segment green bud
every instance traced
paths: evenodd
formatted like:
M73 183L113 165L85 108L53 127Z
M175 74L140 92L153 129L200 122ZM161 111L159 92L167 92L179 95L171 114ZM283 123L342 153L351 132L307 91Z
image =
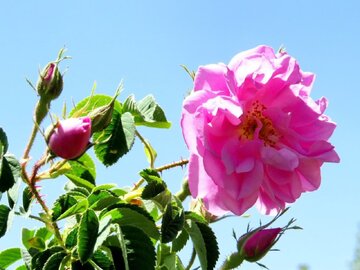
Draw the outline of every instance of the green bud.
M92 125L92 133L101 131L103 130L111 123L113 111L114 111L115 101L117 97L117 93L110 102L107 105L101 106L91 111L88 115L90 117Z
M63 78L58 68L58 62L51 62L46 65L46 67L41 71L36 87L37 91L40 97L46 100L50 101L55 99L61 94L63 87Z

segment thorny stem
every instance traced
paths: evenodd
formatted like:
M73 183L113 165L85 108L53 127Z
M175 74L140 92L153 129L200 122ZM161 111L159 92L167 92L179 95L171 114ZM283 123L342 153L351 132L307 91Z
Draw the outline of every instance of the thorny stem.
M182 167L188 164L189 160L183 159L182 159L179 161L168 164L162 166L157 168L154 168L154 170L160 173L164 171L178 166ZM132 189L132 191L137 189L142 185L145 180L144 179L140 179L137 183L135 183Z
M30 178L26 170L26 166L29 158L29 154L35 140L41 122L46 116L48 112L49 105L49 101L40 98L35 108L34 119L34 125L30 137L29 141L25 149L23 157L23 162L21 167L22 177L25 182L28 186L32 194L40 205L44 211L47 217L47 220L41 220L52 227L56 238L61 246L65 246L59 230L57 223L51 221L52 217L51 213L38 191L36 185L37 173L41 166L45 164L46 160L46 156L40 159L34 166Z
M195 248L193 248L190 260L187 267L186 266L185 270L190 270L194 262L196 257L196 253Z

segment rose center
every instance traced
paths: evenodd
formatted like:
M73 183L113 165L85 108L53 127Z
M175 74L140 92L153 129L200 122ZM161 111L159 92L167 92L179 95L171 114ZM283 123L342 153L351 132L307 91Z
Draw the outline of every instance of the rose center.
M275 146L278 140L279 136L276 130L273 125L272 121L266 116L262 113L266 110L266 106L262 104L256 99L251 105L245 113L240 117L241 123L239 126L240 134L239 139L251 140L255 139L259 139L263 141L265 145L271 146Z

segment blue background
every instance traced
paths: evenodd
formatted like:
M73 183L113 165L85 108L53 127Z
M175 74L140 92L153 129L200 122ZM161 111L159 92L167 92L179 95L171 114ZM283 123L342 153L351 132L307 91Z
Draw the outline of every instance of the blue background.
M314 72L317 76L312 95L314 99L326 95L330 104L326 113L339 124L331 140L341 158L341 164L328 164L322 167L323 182L319 190L312 193L304 194L275 225L282 226L292 217L298 218L297 224L303 227L304 231L290 231L275 245L281 252L273 252L261 261L271 269L297 269L300 264L307 264L312 269L349 269L354 253L359 222L360 185L358 180L359 146L359 70L360 1L239 1L172 0L146 1L87 1L83 0L54 2L40 1L8 1L0 3L0 123L9 137L10 149L17 157L21 157L32 126L32 110L37 98L35 93L26 83L25 76L36 83L38 69L55 58L59 49L65 45L73 59L61 64L63 70L68 67L63 94L51 108L51 112L60 115L64 101L70 109L73 101L79 101L89 94L94 81L98 84L97 92L112 95L120 81L124 80L125 90L121 95L120 100L134 92L138 100L151 92L162 106L173 125L171 130L152 130L140 128L140 132L150 140L158 153L157 166L188 156L179 125L182 100L193 85L191 80L179 65L184 64L194 71L200 65L221 62L227 63L235 53L263 44L271 45L275 50L283 44L291 55L297 58L303 70ZM138 180L137 172L147 165L141 144L136 142L134 150L116 165L106 170L102 165L98 165L99 183L114 182L121 186L130 185ZM255 227L261 218L264 223L268 218L258 214L256 209L251 209L251 218L233 217L214 225L221 251L220 261L236 248L232 235L232 228L239 235L244 232L249 221ZM0 250L20 244L20 228L25 226L31 228L39 225L27 219L16 218L10 234L0 239ZM42 184L46 201L49 205L56 199L65 183L64 178ZM186 170L176 169L163 175L173 192L178 189ZM45 146L39 136L31 155L35 161L42 153ZM241 269L259 269L258 265L247 263ZM184 263L189 259L189 253L187 249L183 253Z

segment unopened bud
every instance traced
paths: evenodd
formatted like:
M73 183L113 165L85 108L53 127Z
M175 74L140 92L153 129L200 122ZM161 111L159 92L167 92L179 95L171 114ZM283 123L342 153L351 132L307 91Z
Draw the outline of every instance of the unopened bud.
M65 159L73 159L77 158L83 154L87 150L91 133L91 119L88 117L82 117L80 118L69 118L58 122L55 127L51 127L48 135L48 144L51 151L55 155Z
M114 108L115 100L114 98L109 104L99 107L95 109L88 114L88 117L90 117L92 124L92 133L96 132L101 131L107 127L111 122L113 112Z
M61 94L63 87L63 79L61 74L59 70L58 69L58 63L54 62L51 62L47 64L47 66L41 71L36 87L37 91L40 97L46 100L50 101L55 99Z
M241 255L244 259L250 262L255 262L263 258L276 242L280 233L284 229L280 228L273 228L269 229L265 229L254 231L249 232L241 237L238 241L238 248Z

